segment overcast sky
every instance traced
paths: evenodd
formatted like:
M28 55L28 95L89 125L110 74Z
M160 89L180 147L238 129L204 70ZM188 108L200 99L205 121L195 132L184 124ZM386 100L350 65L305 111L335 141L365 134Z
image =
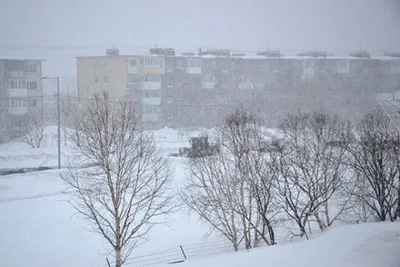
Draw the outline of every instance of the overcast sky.
M199 46L243 50L267 49L269 43L272 49L310 49L338 51L358 50L361 41L366 51L400 51L400 0L216 0L112 0L0 0L0 57L30 57L47 59L43 68L46 75L75 75L75 61L73 56L103 54L107 46L124 46L123 52L135 51L146 46L155 46L195 49Z

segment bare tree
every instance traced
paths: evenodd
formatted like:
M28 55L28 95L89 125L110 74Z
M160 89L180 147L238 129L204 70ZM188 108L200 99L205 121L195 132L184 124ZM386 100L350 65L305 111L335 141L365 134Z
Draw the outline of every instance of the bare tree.
M32 110L22 115L15 115L11 118L12 120L11 124L12 126L12 131L15 131L16 134L20 136L19 140L29 145L33 148L38 148L41 146L44 136L44 131L46 126L41 116L40 111Z
M191 210L195 212L199 215L200 219L208 223L212 232L216 231L230 242L234 250L238 250L240 238L239 235L241 221L234 208L235 202L234 196L236 194L231 177L227 174L233 166L227 164L217 158L209 157L197 158L190 160L188 166L188 174L186 183L180 194L182 202Z
M103 95L96 95L94 99L82 113L82 123L80 129L80 146L76 148L85 158L96 166L85 170L70 166L67 174L62 175L63 180L72 188L74 193L70 202L80 214L90 222L94 230L102 235L112 248L115 255L115 267L121 267L133 250L143 239L156 224L162 223L161 219L171 212L173 202L172 191L170 185L172 170L167 160L159 155L152 138L138 131L138 119L132 106L129 101L110 99L105 92Z
M183 202L209 224L213 230L216 230L230 241L236 251L241 240L243 240L247 249L258 245L261 239L268 244L275 244L275 238L270 216L272 195L269 189L270 177L263 152L259 149L262 143L262 131L260 120L252 113L243 109L238 109L227 117L222 125L216 129L215 136L220 147L220 151L216 157L192 159L188 165L189 173L187 183L181 193Z
M338 116L321 111L317 111L310 114L309 127L309 139L308 146L312 152L315 174L318 181L318 188L322 196L323 203L314 211L314 216L321 230L330 226L338 219L350 208L350 198L343 193L343 186L347 181L348 168L345 163L347 159L346 154L346 149L350 141L351 134L351 129L350 125L340 120Z
M74 140L75 143L79 148L80 144L80 130L82 122L81 113L77 100L68 95L63 99L62 106L62 118L65 135L65 137Z
M394 221L400 214L400 136L398 131L390 125L390 120L385 116L381 110L375 110L364 117L359 124L356 130L357 134L348 150L351 156L349 164L352 167L355 189L352 193L353 199L361 209L357 213L364 216L360 219L367 219L372 216L377 220L382 221L388 220Z
M261 239L268 245L275 245L275 236L272 224L273 212L274 207L272 189L272 181L275 177L276 172L271 169L265 154L265 135L261 117L250 111L244 108L238 108L231 114L227 116L219 132L221 145L232 157L232 162L235 166L234 175L238 181L238 192L236 200L235 210L242 218L244 227L243 234L246 248L257 246ZM253 239L253 245L250 243ZM253 230L253 238L251 230Z
M347 129L339 119L324 112L320 111L309 114L298 113L288 115L283 121L280 127L284 136L284 141L276 144L276 149L271 155L272 164L279 173L279 179L275 180L275 189L280 200L281 207L285 212L297 225L300 231L299 236L308 238L306 231L306 226L312 216L315 216L321 230L327 227L340 216L345 207L341 207L332 218L330 209L332 197L339 191L344 172L343 163L345 147L331 145L337 140L341 140Z

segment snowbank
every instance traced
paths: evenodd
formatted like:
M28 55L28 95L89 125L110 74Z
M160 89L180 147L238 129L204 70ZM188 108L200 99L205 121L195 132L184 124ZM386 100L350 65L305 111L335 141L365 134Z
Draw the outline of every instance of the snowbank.
M236 267L254 267L263 265L268 266L291 267L322 267L361 267L396 267L400 266L400 223L377 223L373 224L361 224L342 227L330 230L320 237L307 241L303 241L290 244L254 249L248 252L242 252L220 255L192 261L188 260L180 265L180 267L218 267L223 266Z

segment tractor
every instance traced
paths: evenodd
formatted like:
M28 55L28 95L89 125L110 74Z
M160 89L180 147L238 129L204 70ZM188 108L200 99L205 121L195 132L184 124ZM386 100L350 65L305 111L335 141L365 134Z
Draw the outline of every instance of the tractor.
M207 136L202 136L200 137L194 137L190 138L190 141L191 147L180 148L179 153L173 154L170 156L185 157L194 158L211 156L217 154L220 148L216 145L212 145L210 144Z

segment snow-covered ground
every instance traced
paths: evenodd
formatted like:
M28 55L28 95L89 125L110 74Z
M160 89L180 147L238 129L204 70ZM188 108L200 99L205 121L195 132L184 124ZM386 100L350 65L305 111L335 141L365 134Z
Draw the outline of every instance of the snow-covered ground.
M273 266L382 266L400 266L400 262L394 250L396 245L400 252L400 227L398 223L384 224L356 225L330 230L322 236L309 241L258 249L248 252L212 257L200 260L201 256L229 251L230 247L213 235L204 240L209 228L198 222L197 217L190 217L184 210L170 216L168 226L158 226L153 229L148 241L134 251L133 258L148 254L154 255L129 261L131 266L182 259L182 255L179 246L183 246L188 257L184 265L191 266L258 266L261 262ZM70 195L66 192L59 177L63 169L5 176L0 176L0 266L22 267L63 266L105 266L107 257L113 257L105 254L107 245L99 235L88 231L88 223L75 216L75 211L68 202ZM57 166L57 145L54 127L49 127L46 132L43 148L31 149L28 145L16 142L0 145L0 168L51 166ZM195 131L183 130L162 129L153 133L159 147L168 153L188 144L188 139ZM169 158L175 167L175 183L177 187L183 182L184 176L183 163L186 159L178 158ZM73 155L71 149L62 142L62 165L66 165ZM383 261L376 265L376 260L388 260L387 265ZM391 258L397 265L388 265ZM205 131L200 129L195 132ZM364 259L366 263L359 261Z
M75 211L68 202L69 196L61 182L60 174L63 170L50 170L38 172L5 176L0 176L0 266L54 266L62 264L61 266L103 266L106 262L106 257L112 258L105 254L107 247L102 238L88 230L87 222L74 215ZM163 257L182 257L179 246L196 243L205 243L217 248L221 251L229 251L229 246L222 243L212 236L204 239L208 229L195 218L191 218L186 212L182 211L169 216L168 225L155 227L152 231L147 242L133 252L131 256L135 257L173 248L179 251L179 256L173 249ZM18 142L0 145L0 168L19 168L45 166L57 166L57 140L54 134L56 127L47 127L43 147L34 149L25 144ZM192 131L186 131L182 133L169 129L164 129L154 133L157 145L167 153L180 147L188 145L188 138ZM178 187L184 177L181 158L171 158L171 162L175 167L175 183ZM67 165L73 154L70 148L62 143L62 165Z
M346 226L329 230L323 235L312 240L299 242L271 247L255 249L241 252L210 257L204 259L188 260L179 266L184 267L223 266L235 267L252 266L307 267L396 267L400 266L400 223L377 223L373 224L365 224Z

